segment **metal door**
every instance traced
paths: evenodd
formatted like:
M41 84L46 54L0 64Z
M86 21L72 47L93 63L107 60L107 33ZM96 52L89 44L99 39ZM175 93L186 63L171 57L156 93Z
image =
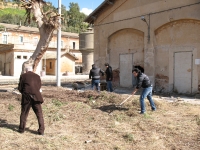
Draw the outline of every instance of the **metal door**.
M193 59L192 52L176 52L178 53L174 53L174 92L187 94L191 94L192 92L192 75L193 65L192 61Z
M119 63L120 69L120 86L123 87L132 87L132 75L133 59L133 54L120 54L120 65Z

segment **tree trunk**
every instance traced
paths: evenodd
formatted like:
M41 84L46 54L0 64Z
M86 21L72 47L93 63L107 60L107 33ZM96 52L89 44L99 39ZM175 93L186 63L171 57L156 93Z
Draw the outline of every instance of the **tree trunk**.
M35 72L39 63L46 51L53 36L53 32L58 28L60 24L59 23L60 15L57 15L59 14L53 12L49 12L43 13L42 8L43 10L43 5L46 4L43 0L29 0L31 1L22 0L23 4L23 7L25 7L27 14L26 22L27 20L30 24L30 22L32 19L37 20L36 21L38 25L40 36L40 38L38 43L36 49L28 61L24 62L22 66L22 73L24 73L26 68L31 66L32 68L33 66L33 72ZM31 19L31 12L33 15L33 17ZM49 17L46 16L49 15Z

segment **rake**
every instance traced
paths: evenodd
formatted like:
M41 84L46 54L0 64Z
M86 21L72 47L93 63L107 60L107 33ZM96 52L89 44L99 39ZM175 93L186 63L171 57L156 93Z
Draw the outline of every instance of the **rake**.
M129 98L133 95L131 95L123 101L118 105L115 105L115 107L120 107L129 99L131 99Z
M112 115L112 112L117 109L119 110L120 109L121 110L122 109L121 106L133 95L131 95L123 101L118 105L111 105L115 107L113 108L112 109L112 110L107 114Z

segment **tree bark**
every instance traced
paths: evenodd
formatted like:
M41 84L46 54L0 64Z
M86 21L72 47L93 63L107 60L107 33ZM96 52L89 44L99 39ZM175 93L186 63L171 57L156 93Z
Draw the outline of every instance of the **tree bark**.
M37 23L39 31L40 37L39 41L35 50L31 57L27 60L29 61L24 62L22 66L22 73L24 73L26 69L26 68L31 66L33 68L33 72L35 72L40 61L48 48L50 42L53 36L53 32L60 26L59 19L60 19L60 15L55 12L52 12L52 11L44 13L43 10L43 5L47 4L42 0L31 0L27 1L25 0L21 0L23 3L22 8L23 6L26 10L26 12L27 16L26 21L30 23L31 20L35 20ZM32 13L33 17L31 19L31 15Z

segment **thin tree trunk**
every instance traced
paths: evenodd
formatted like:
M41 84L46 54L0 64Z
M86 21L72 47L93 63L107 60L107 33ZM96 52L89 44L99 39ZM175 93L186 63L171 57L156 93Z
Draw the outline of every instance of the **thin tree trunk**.
M47 29L50 31L46 31L45 26L44 24L41 28L40 26L40 39L37 45L36 49L32 55L31 58L33 61L34 59L33 70L35 72L40 61L48 48L50 42L53 36L53 33L55 29Z
M31 0L27 2L26 0L21 0L23 3L23 8L24 6L27 12L27 16L26 21L30 22L32 18L31 17L31 12L33 15L34 20L36 20L38 27L40 35L40 38L36 48L34 52L28 61L24 62L22 66L22 73L25 72L25 69L30 66L33 67L33 71L35 72L40 61L48 48L50 42L53 36L53 33L58 27L60 25L58 21L60 17L61 16L56 13L52 12L43 13L42 9L44 4L47 4L42 0ZM50 17L47 17L48 14L50 14Z

